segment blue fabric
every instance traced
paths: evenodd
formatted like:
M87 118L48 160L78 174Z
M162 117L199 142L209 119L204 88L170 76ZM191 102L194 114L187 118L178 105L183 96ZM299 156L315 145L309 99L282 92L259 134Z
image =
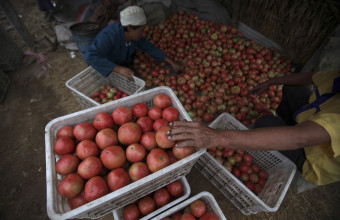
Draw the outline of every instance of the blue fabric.
M147 53L152 57L158 62L162 62L167 56L159 49L151 43L144 38L142 38L136 42L132 40L128 46L125 41L123 28L119 22L117 22L106 27L97 35L95 39L92 43L85 56L85 61L105 77L109 75L115 67L117 65L126 65L132 62L133 55L136 51L136 47Z
M339 92L340 92L340 77L337 77L333 82L332 90L330 93L326 93L320 96L318 89L317 87L316 90L316 100L313 102L303 107L295 112L293 116L294 118L294 120L299 113L300 115L300 113L313 108L316 108L316 112L317 112L321 111L320 106L323 103L333 96Z

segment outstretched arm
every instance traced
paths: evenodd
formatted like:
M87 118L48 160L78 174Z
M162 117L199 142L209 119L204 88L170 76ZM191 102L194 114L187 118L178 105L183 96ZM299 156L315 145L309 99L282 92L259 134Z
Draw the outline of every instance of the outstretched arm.
M330 141L330 137L326 130L315 122L309 121L304 122L295 126L286 126L278 127L262 128L247 130L219 130L210 128L200 123L192 122L177 121L172 123L172 129L168 137L172 140L179 141L178 147L193 146L204 148L216 147L220 146L221 147L246 150L291 150L325 143Z

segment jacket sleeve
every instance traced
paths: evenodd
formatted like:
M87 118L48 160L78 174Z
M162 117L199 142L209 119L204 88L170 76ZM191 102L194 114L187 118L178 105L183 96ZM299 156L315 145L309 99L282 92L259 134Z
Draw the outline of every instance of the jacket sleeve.
M91 66L95 69L101 74L106 77L110 74L117 64L112 62L108 59L110 51L113 49L114 45L107 33L100 35L97 37L95 39L88 50L85 56L85 60L87 64Z
M147 53L152 57L158 62L163 62L166 57L166 55L158 48L150 42L144 38L142 38L137 42L136 46L142 50L143 51Z

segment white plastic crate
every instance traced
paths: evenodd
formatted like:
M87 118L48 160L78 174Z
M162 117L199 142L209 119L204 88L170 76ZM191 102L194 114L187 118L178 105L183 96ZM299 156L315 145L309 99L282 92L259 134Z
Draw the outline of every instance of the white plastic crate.
M155 210L155 211L139 219L140 220L146 220L150 219L175 205L184 200L188 198L191 192L189 184L184 176L180 180L183 186L183 196L180 197L174 200L160 208ZM113 211L113 215L115 220L124 220L123 213L123 208L121 208ZM153 192L157 190L156 188Z
M180 114L180 120L184 120L192 121L188 115L172 90L168 87L157 87L122 99L77 112L57 118L48 123L45 129L46 172L47 200L47 213L51 219L89 218L99 218L138 199L148 194L158 188L160 188L188 174L197 160L205 151L204 149L199 149L193 154L181 160L143 178L109 194L75 209L71 211L68 205L66 199L64 199L58 194L57 187L63 176L57 175L55 168L56 161L60 158L55 154L53 149L56 138L56 134L59 129L65 125L75 125L84 121L92 122L96 115L100 112L105 112L112 113L114 109L120 106L132 107L135 103L145 103L149 108L153 107L153 97L160 93L167 94L171 99L172 105L178 109Z
M195 166L211 183L245 215L255 214L262 211L269 212L273 212L277 211L290 185L296 171L296 165L283 155L276 151L247 151L247 153L253 156L253 162L268 173L268 178L266 184L263 188L262 192L257 196L251 191L237 178L220 164L207 152L200 157ZM247 128L233 117L227 113L223 113L210 124L209 127L217 129L242 130L246 130Z
M159 220L165 218L165 217L169 217L173 214L184 209L184 208L188 206L193 202L199 199L203 201L205 203L207 210L216 214L219 219L220 220L226 220L226 218L220 208L212 194L208 192L202 192L192 197L162 213L154 218Z
M143 90L145 86L145 82L143 80L133 76L134 82L130 81L124 77L118 74L111 73L107 78L103 76L93 68L90 66L66 82L66 86L70 89L77 100L84 109L90 108L91 107L101 105L89 97L95 93L93 92L98 91L101 85L106 85L110 84L114 87L120 90L129 95L137 93Z

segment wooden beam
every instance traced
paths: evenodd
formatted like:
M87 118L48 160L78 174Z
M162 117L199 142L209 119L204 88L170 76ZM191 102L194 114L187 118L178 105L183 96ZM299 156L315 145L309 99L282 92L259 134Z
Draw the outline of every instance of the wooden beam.
M23 40L27 46L32 47L34 47L34 40L33 36L29 33L26 27L19 16L18 17L17 13L10 2L8 1L10 0L1 0L0 3L0 7L2 11L6 14L7 18L11 23L14 27Z

